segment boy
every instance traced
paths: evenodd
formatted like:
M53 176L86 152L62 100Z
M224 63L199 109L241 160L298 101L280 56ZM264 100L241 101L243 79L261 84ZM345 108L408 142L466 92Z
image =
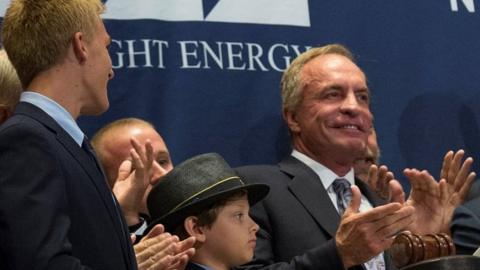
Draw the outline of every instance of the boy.
M182 239L192 236L196 237L195 254L186 269L201 269L224 270L249 262L253 257L258 226L249 216L249 207L265 197L269 190L269 186L262 184L245 184L219 155L214 153L209 153L194 157L177 166L169 173L153 188L148 197L147 202L148 208L152 218L152 222L147 230L151 228L158 223L163 223L167 231L177 234Z

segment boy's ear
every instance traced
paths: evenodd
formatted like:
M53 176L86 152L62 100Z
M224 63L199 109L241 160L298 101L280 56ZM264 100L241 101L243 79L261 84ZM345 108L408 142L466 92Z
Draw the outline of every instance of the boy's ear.
M83 63L85 62L87 57L87 53L86 42L84 33L80 32L76 32L73 37L72 40L72 45L74 53L76 58L79 63Z
M206 239L206 237L203 226L199 226L197 225L198 221L198 218L194 216L189 216L184 220L184 224L185 230L190 236L194 236L197 242L203 243Z

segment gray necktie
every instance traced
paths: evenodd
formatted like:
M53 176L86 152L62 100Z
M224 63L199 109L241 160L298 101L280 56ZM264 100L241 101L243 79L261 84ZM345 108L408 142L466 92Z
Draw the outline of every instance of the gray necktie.
M351 187L350 183L345 179L343 178L338 178L332 183L333 189L337 196L337 205L340 216L342 216L349 204L352 198L352 194Z
M349 204L352 198L352 194L350 182L343 178L338 178L332 183L333 189L337 196L337 201L338 211L341 217L342 216ZM368 270L385 270L385 263L383 257L383 252L373 258L369 262L364 263L364 267Z

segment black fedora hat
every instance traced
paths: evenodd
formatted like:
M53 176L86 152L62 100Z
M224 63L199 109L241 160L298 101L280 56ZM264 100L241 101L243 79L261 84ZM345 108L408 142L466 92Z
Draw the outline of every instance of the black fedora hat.
M164 225L166 230L170 232L183 222L186 217L196 214L212 205L216 202L231 195L240 190L246 190L250 206L263 199L267 194L270 188L265 184L245 184L235 172L219 154L215 153L208 153L193 157L176 166L173 170L166 174L158 184L153 187L147 198L147 204L151 219L151 221L146 231L147 232L156 224L160 223Z

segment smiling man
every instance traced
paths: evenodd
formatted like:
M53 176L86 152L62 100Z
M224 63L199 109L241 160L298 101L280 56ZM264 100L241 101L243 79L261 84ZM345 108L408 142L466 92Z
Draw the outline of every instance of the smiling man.
M252 217L260 226L254 260L247 267L253 269L263 268L274 269L346 269L352 267L360 269L387 269L388 261L383 252L392 242L392 235L404 229L413 221L413 208L399 203L392 203L376 207L381 202L366 184L354 178L353 164L355 160L363 155L372 127L372 115L370 111L370 94L364 73L353 61L351 53L343 46L335 44L312 49L297 57L283 75L282 82L283 115L291 134L293 152L276 166L250 166L238 168L239 175L248 181L266 183L271 186L271 191L265 200L252 208Z
M418 234L447 232L453 211L465 197L476 173L469 173L473 160L469 158L462 162L464 151L450 151L445 155L441 173L442 179L438 182L426 171L407 168L404 172L412 187L409 198L405 201L403 189L398 181L390 179L387 187L391 203L386 204L362 181L354 176L354 161L364 155L368 138L372 131L372 115L370 111L370 95L365 74L353 61L352 55L343 45L334 44L311 49L296 58L285 72L281 80L283 115L291 134L293 151L276 166L248 166L237 169L240 176L247 181L270 184L270 194L261 202L252 208L252 217L260 226L254 260L245 267L252 269L361 269L374 270L393 269L384 251L390 247L396 234L406 229ZM388 179L389 172L385 166L373 166L367 182L382 182Z

